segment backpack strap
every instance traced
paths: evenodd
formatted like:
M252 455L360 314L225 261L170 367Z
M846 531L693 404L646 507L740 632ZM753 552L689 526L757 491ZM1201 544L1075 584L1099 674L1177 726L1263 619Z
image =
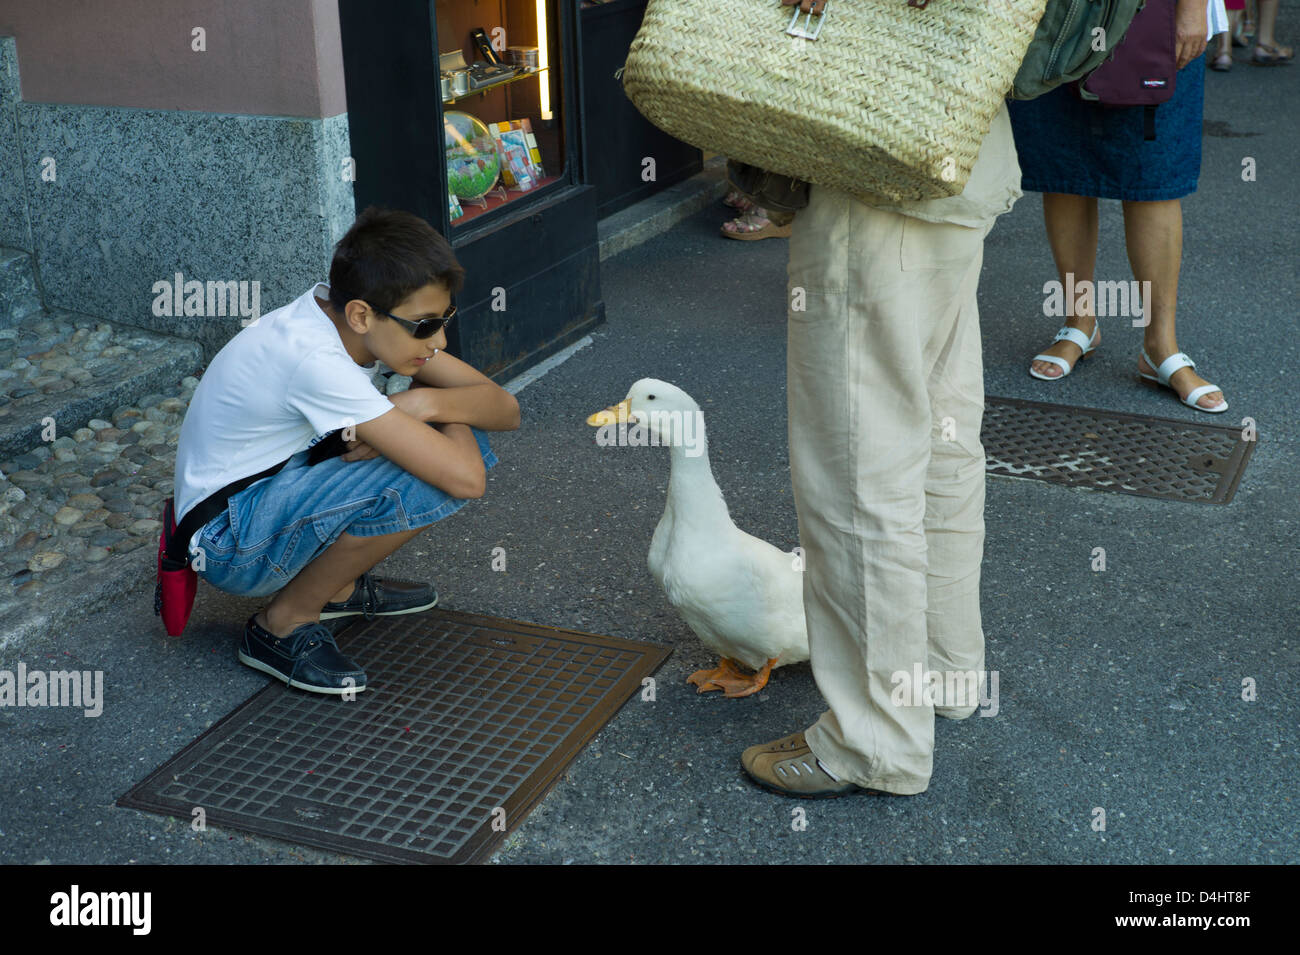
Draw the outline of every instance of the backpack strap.
M195 532L204 526L225 508L230 498L258 481L276 474L289 462L286 460L259 473L239 480L228 485L206 498L189 510L178 526L174 524L174 504L172 498L167 500L163 517L165 546L163 555L160 559L164 570L181 570L190 564L188 545Z
M1156 105L1149 104L1144 106L1143 127L1145 141L1152 141L1156 139L1155 122L1155 115Z

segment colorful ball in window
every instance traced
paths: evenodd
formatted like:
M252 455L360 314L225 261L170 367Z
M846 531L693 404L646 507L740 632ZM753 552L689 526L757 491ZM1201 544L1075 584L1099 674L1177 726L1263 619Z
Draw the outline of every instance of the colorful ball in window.
M501 168L501 160L497 145L488 128L482 121L468 113L457 111L449 111L444 114L444 127L448 185L451 193L462 199L472 200L481 198L496 184Z

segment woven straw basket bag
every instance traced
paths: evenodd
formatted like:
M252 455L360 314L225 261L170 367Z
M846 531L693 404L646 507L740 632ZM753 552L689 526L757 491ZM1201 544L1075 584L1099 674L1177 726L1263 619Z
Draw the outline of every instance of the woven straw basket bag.
M745 163L866 198L920 199L959 194L965 186L981 145L1026 53L1047 0L830 0L821 17L810 17L775 0L650 0L642 25L632 45L621 77L628 97L652 123L683 141Z

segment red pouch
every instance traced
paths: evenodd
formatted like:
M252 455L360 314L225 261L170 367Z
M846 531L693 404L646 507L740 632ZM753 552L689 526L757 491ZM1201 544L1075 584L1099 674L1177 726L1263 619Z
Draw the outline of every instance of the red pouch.
M191 567L186 549L188 542L174 540L177 530L174 516L173 499L169 498L165 501L162 519L163 527L158 548L157 581L155 593L155 613L161 616L168 635L173 636L181 635L191 613L197 589L198 576ZM175 555L177 550L181 552L180 556Z
M287 460L228 485L189 509L179 528L175 520L173 497L164 502L157 566L157 582L155 592L155 613L161 616L168 634L175 637L181 634L191 613L197 589L198 575L191 567L191 556L188 551L190 541L196 533L225 508L232 497L255 483L278 473L287 464ZM338 454L346 450L340 440Z

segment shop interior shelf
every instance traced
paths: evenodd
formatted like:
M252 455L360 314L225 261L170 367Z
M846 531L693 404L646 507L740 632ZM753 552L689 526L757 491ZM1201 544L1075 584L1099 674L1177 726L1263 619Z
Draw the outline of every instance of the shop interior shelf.
M469 99L476 95L484 93L502 86L537 76L548 71L550 67L546 67L535 70L523 72L470 91L457 97L443 100L444 104L449 105L459 101Z

